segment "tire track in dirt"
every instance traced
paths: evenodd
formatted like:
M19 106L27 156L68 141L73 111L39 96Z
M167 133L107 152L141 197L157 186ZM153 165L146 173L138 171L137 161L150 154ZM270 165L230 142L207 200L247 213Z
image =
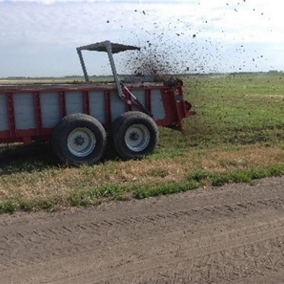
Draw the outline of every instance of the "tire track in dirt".
M147 253L147 258L152 260L145 265L143 259L135 262L130 271L123 269L123 273L119 273L110 280L108 276L110 270L122 266L120 262L116 264L109 260L109 269L99 272L101 277L104 273L107 280L102 280L96 283L118 283L117 281L124 283L181 283L195 283L192 281L198 281L198 283L213 283L212 281L219 280L223 281L230 278L230 281L234 279L238 279L237 274L238 269L242 278L268 270L283 268L284 264L283 254L280 249L284 247L284 219L278 220L267 224L253 225L244 229L236 229L229 233L227 232L215 234L200 238L200 236L191 236L190 242L188 242L190 234L180 231L166 235L172 240L177 240L176 247L166 249L169 253L163 253L160 257L159 248L156 252L153 248L151 253ZM158 246L160 241L158 236L144 240L136 241L135 246L143 249L143 245L149 247L151 243L153 247ZM247 269L248 265L253 257L255 265L250 267L250 271ZM211 227L215 232L222 223L218 223ZM265 249L268 253L263 257L261 254ZM244 267L240 267L240 261L246 259L243 264ZM254 258L261 255L260 261ZM205 263L207 266L207 271L205 274ZM94 279L99 275L94 273ZM161 275L163 275L163 282L161 282ZM86 274L93 275L90 271ZM200 273L198 278L195 273ZM220 275L220 271L223 271L223 275ZM173 266L174 270L168 267ZM274 258L273 265L271 259ZM160 264L165 262L165 266ZM71 279L76 280L76 276ZM59 281L58 283L68 283ZM233 266L235 261L236 267ZM264 267L260 266L265 263ZM229 261L230 265L226 265ZM277 251L278 255L274 253Z
M134 283L232 283L236 281L243 281L239 283L247 283L246 278L261 276L272 271L277 271L282 270L282 278L283 280L284 260L283 254L279 249L283 249L284 236L273 239L269 239L228 249L225 242L224 248L210 254L195 257L181 260L157 267L149 269L145 271L140 271L131 277L128 275L126 279L120 278L121 283L131 283L131 278L134 279ZM116 283L116 279L113 278L111 283ZM104 280L96 283L108 283ZM259 255L252 252L259 251ZM175 268L169 269L169 265ZM272 283L271 280L265 283Z
M47 259L52 256L62 256L72 254L83 250L87 251L98 246L102 245L106 246L108 242L120 243L125 241L120 236L113 233L109 236L108 230L119 230L120 227L132 227L147 225L146 231L142 233L144 237L152 233L156 236L157 232L153 228L163 220L167 226L179 223L187 223L189 220L192 225L207 222L213 219L219 218L222 216L228 218L239 211L244 215L259 209L269 208L273 207L276 208L284 206L284 200L278 199L268 199L266 200L258 200L254 202L227 204L220 206L214 206L192 209L185 211L179 211L163 214L159 213L155 214L137 217L131 217L123 219L105 220L95 223L90 223L76 224L70 227L68 224L50 229L37 231L32 231L28 230L4 235L0 237L0 250L4 251L4 247L8 245L10 249L5 248L5 253L1 253L0 267L9 267L9 265L18 265L27 261L27 250L33 256L30 261L42 260ZM134 239L139 238L134 229L128 236L128 242L130 235ZM62 246L62 239L69 240ZM164 232L161 227L158 234L163 234ZM42 247L45 247L45 255L42 254ZM12 261L17 259L16 264ZM101 239L104 233L105 238Z
M177 278L184 283L209 283L229 281L244 279L249 276L283 268L284 221L283 217L272 222L262 220L266 218L261 215L253 217L259 225L249 222L244 229L234 229L229 232L216 232L224 223L218 222L206 227L215 233L202 237L198 234L192 236L191 232L172 232L164 236L165 246L161 248L160 241L162 236L156 236L129 241L128 243L111 245L105 253L105 247L93 252L80 253L77 259L81 265L71 271L69 276L63 275L61 280L58 274L54 280L51 276L38 282L30 283L86 283L81 282L85 275L94 279L102 278L98 283L176 283ZM51 262L57 266L57 262L70 263L70 256L41 263L43 267L49 267ZM96 260L96 272L93 266L89 267L83 262L87 259ZM244 222L240 217L234 225L238 225ZM115 276L109 278L109 271L115 271ZM157 248L149 252L144 249L149 247ZM136 260L132 259L132 255L141 255ZM137 249L128 251L127 246L134 247ZM103 264L98 260L99 256L104 258ZM118 259L114 259L112 255L121 255ZM271 214L275 219L278 214ZM252 260L255 265L250 265ZM39 270L40 266L34 265ZM170 246L168 240L172 240ZM106 268L104 262L108 263ZM127 267L130 262L131 266Z
M259 181L255 186L245 185L232 185L217 189L209 188L176 195L145 200L103 205L95 208L81 209L70 212L47 214L43 213L17 216L0 216L0 267L1 283L153 283L240 283L246 279L266 277L271 273L282 271L284 277L284 203L283 178Z

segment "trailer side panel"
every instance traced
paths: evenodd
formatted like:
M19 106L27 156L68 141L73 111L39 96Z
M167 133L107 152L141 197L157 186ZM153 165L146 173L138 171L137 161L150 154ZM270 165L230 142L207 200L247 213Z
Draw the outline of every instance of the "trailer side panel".
M9 116L7 106L7 98L6 94L2 93L0 93L0 131L5 131L9 130Z
M66 85L60 84L55 86L49 86L39 85L39 87L31 85L7 87L0 86L0 143L15 142L20 141L28 143L34 140L49 140L55 126L61 119L67 115L78 113L82 113L89 114L97 119L104 126L106 130L110 129L113 121L124 112L131 111L142 111L136 103L127 93L125 102L117 95L117 91L114 86L104 85L100 86L88 85ZM154 86L141 86L137 87L131 86L129 88L133 94L146 109L151 113L157 125L169 127L175 129L182 130L181 122L183 118L187 117L195 113L190 110L189 104L183 100L182 88L176 88L160 86Z

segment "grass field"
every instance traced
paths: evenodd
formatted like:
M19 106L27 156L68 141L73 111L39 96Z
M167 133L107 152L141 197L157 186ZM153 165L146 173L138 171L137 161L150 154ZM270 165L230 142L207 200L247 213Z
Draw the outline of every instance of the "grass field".
M284 171L284 118L283 114L284 100L284 73L277 73L239 74L224 76L205 76L184 78L186 98L194 105L197 115L185 121L185 133L181 134L167 129L160 129L160 142L157 151L152 155L140 161L119 161L111 150L107 152L105 158L100 164L88 167L70 168L59 165L53 155L49 144L33 145L0 145L0 213L13 212L18 210L31 211L43 209L54 210L70 206L87 205L93 205L107 200L141 198L184 191L203 186L213 185L218 186L232 182L252 182L261 177L282 175Z

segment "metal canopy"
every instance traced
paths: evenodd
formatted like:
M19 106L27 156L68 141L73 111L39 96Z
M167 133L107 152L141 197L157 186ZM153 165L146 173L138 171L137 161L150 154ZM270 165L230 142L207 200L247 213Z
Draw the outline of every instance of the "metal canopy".
M78 47L76 48L80 61L83 70L84 76L86 81L90 81L88 76L86 66L83 57L82 52L83 50L92 51L107 52L109 59L114 78L118 87L119 84L118 79L114 62L113 58L113 54L129 50L140 50L140 47L133 46L120 44L116 43L112 43L108 40L105 41L96 43L84 46Z
M140 50L140 47L133 46L115 43L113 43L109 41L103 41L105 42L100 42L84 46L78 47L77 50L84 50L95 51L104 52L108 52L107 47L110 46L113 54L118 53L123 51L132 50Z
M108 40L105 41L79 47L76 48L80 61L83 71L85 79L88 83L89 79L86 68L82 53L82 50L92 51L107 52L114 79L116 86L118 95L122 100L125 97L122 90L117 73L114 61L113 56L114 53L118 53L123 51L132 50L140 50L140 48L135 46L125 45L116 43L112 43Z

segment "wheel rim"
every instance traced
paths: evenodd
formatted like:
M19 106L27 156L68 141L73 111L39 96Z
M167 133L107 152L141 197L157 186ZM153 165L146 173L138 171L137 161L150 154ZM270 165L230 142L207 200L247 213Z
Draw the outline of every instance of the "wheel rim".
M68 136L67 141L67 145L70 152L74 155L78 157L85 157L89 155L94 149L96 145L96 139L94 134L90 129L86 128L75 128Z
M135 152L140 152L144 150L148 145L150 141L150 133L147 127L141 124L137 124L129 127L126 132L124 138L126 146L131 150Z

